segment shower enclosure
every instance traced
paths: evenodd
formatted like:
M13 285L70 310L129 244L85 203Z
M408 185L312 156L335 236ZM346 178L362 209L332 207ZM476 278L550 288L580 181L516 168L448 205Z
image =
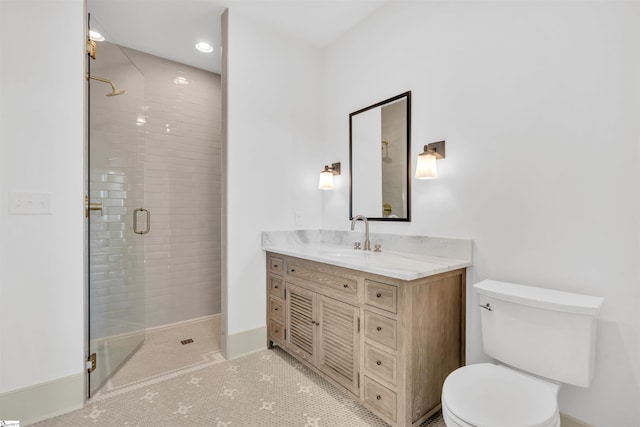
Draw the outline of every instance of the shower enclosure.
M87 56L88 112L87 122L88 160L86 213L87 218L88 288L88 371L88 394L93 395L110 377L143 343L145 331L145 297L144 240L150 229L150 214L144 207L145 103L145 78L118 45L103 41L98 43L96 60ZM97 23L92 16L90 23Z

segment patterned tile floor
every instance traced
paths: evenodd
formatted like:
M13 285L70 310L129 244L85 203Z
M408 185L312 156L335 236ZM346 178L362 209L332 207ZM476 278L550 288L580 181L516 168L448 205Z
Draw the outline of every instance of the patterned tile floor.
M80 410L36 424L45 427L98 426L154 427L159 426L212 426L216 427L257 426L296 426L313 427L317 426L382 427L387 425L359 404L280 349L266 350L229 362L210 346L198 347L192 345L202 340L194 338L194 343L178 347L171 344L163 346L152 336L133 359ZM422 427L445 427L439 414L422 424ZM167 366L167 360L175 360L174 366ZM187 358L185 350L195 353ZM154 368L145 370L145 363ZM131 372L139 372L137 378Z

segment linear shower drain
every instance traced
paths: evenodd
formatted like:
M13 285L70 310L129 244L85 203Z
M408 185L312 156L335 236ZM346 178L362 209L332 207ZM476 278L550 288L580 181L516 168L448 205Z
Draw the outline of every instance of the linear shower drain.
M187 339L180 341L182 345L184 345L189 344L194 342L193 339L189 338L190 339Z

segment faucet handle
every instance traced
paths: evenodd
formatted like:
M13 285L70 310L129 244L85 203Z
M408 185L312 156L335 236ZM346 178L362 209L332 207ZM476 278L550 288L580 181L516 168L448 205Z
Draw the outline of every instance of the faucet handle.
M379 252L383 251L381 249L381 245L380 243L376 243L374 247L374 252Z
M361 248L361 243L359 242L355 242L354 245L354 249L356 250L360 250Z

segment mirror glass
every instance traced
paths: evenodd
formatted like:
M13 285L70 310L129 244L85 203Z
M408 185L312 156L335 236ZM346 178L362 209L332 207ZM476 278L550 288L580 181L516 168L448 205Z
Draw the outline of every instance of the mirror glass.
M410 221L410 126L411 92L406 92L357 111L350 114L350 220L355 215L364 215L369 220L392 221Z

